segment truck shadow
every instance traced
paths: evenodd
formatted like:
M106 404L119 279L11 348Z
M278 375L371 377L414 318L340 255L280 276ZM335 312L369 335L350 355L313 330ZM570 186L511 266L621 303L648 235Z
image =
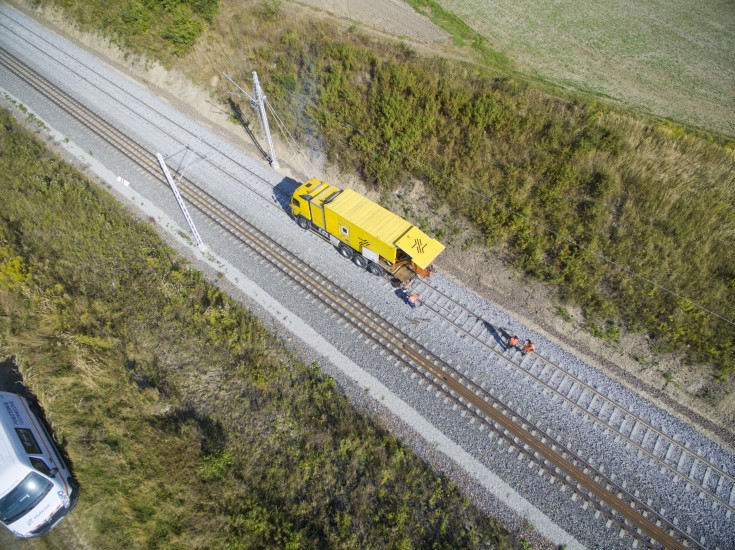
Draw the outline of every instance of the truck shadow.
M192 422L197 425L200 437L200 447L202 452L206 455L211 455L216 453L225 449L226 437L222 424L218 420L214 420L207 415L203 415L192 407L187 406L182 408L178 408L168 411L162 415L150 418L149 422L156 427L160 426L168 430L177 431L188 422Z
M289 177L285 177L273 187L272 198L282 209L290 215L291 211L290 202L291 197L295 189L299 187L302 183Z

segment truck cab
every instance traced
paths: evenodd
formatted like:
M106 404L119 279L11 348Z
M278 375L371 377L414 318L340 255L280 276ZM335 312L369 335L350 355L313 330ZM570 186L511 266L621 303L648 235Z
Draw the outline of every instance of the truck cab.
M0 522L16 535L25 538L40 536L55 527L74 507L78 496L71 473L42 422L33 412L26 399L15 394L0 391Z

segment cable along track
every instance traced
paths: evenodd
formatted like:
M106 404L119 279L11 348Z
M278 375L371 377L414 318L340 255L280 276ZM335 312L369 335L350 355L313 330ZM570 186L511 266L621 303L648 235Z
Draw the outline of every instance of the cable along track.
M635 547L640 543L649 548L704 548L699 543L593 466L503 403L452 366L441 359L324 276L213 197L184 177L179 185L182 195L202 214L304 290L309 297L324 304L375 346L379 346L407 369L427 383L427 389L436 389L436 397L444 397L444 402L463 409L484 428L488 428L529 460L529 466L538 465L540 474L544 470L583 499L583 508L592 505L608 518L608 525L615 523L633 538ZM0 47L0 64L149 173L164 186L155 156L8 53Z
M508 356L495 340L482 337L489 335L486 322L460 303L424 281L425 292L421 294L422 305L461 332L469 336L538 385L555 395L606 430L621 438L628 445L638 450L639 457L645 455L664 473L668 471L685 482L689 486L696 487L700 492L700 498L706 494L712 499L714 506L724 506L728 519L735 510L735 477L706 458L696 453L685 443L679 442L676 436L671 436L617 403L577 376L537 352L517 360L518 352L514 351Z

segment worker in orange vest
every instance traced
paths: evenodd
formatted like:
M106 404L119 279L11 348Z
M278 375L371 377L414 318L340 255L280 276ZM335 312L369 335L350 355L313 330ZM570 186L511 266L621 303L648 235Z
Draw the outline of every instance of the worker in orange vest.
M518 340L517 336L513 335L508 341L508 348L513 348L513 347L517 348L519 340Z
M526 345L525 345L522 350L524 356L525 355L533 351L534 350L534 346L530 340L527 340L527 341Z
M416 303L418 298L418 294L415 293L411 295L406 299L411 307L414 308L416 307Z

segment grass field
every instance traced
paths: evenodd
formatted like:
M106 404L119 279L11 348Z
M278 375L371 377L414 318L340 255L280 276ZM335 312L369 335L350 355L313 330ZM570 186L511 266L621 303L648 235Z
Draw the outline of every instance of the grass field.
M540 2L532 0L437 0L437 4L454 13L486 39L489 46L504 53L519 65L521 71L533 73L568 87L601 95L637 109L735 136L735 3L729 0L703 0L694 4L686 0L659 1L629 0L622 2L607 2L603 0L564 0L552 2Z

